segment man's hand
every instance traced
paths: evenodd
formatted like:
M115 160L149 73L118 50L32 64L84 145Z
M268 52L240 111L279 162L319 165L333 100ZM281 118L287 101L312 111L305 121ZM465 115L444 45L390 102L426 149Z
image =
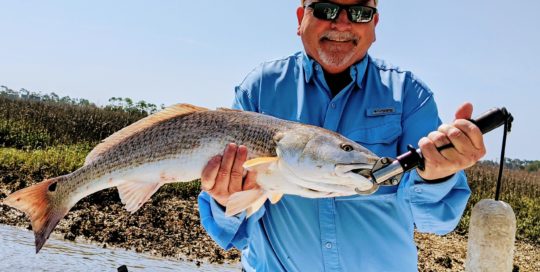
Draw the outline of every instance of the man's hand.
M473 165L481 158L485 155L486 151L483 140L483 136L479 128L473 123L467 120L471 118L473 107L471 103L466 103L459 107L455 115L455 121L451 124L442 124L437 131L431 132L428 136L421 139L418 144L421 150L425 160L425 171L418 170L419 175L426 180L434 180L450 176L458 171L469 167ZM437 148L448 144L452 143L454 147L438 151Z
M230 143L226 147L222 156L216 156L211 159L203 170L201 177L201 188L206 191L222 206L226 206L229 196L239 191L253 189L258 187L256 180L256 172L252 171L244 171L243 165L247 158L248 151L246 147L242 145L238 146L234 143Z

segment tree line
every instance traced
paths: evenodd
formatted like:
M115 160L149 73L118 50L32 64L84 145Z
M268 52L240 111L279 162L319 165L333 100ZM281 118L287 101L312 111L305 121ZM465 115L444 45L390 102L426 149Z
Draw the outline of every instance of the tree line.
M0 88L0 96L10 99L19 99L29 101L36 101L56 103L70 105L79 106L94 107L99 108L96 104L84 98L72 98L68 96L64 96L62 97L53 92L49 93L34 92L23 88L18 91L14 90L2 85ZM158 106L152 103L147 102L143 100L135 102L130 98L116 97L112 97L107 101L110 103L102 107L104 109L114 111L122 111L131 113L148 115L156 112L159 110L164 108L164 105Z

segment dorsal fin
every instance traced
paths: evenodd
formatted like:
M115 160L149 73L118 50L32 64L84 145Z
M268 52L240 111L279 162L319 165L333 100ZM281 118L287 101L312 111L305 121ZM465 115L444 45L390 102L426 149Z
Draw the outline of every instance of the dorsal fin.
M105 139L92 150L85 159L84 166L90 163L107 151L107 150L121 142L125 139L144 129L152 126L161 121L195 112L206 111L209 109L188 104L176 104L166 108L163 110L148 116L116 132Z
M227 111L238 112L242 112L242 110L233 109L221 107L216 108L217 111Z

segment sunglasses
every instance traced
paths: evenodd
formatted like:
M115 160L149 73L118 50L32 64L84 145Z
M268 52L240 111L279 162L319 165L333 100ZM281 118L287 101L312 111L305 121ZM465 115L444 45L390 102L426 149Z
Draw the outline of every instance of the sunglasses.
M358 5L341 5L333 3L327 2L315 2L305 6L312 9L313 9L313 14L316 18L324 20L335 20L339 15L342 9L346 11L348 19L352 22L359 23L368 23L373 19L373 15L377 13L377 9L373 7Z

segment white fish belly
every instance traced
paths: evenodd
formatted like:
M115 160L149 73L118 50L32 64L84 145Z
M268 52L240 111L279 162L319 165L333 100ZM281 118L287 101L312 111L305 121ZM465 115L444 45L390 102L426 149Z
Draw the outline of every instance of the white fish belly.
M71 202L74 204L83 198L98 191L128 183L137 183L158 184L162 185L167 183L180 182L189 182L200 178L202 171L211 158L223 152L224 146L215 143L206 145L205 147L189 154L180 154L173 158L154 161L137 166L116 170L99 178L87 183L83 186L77 188L71 196Z

